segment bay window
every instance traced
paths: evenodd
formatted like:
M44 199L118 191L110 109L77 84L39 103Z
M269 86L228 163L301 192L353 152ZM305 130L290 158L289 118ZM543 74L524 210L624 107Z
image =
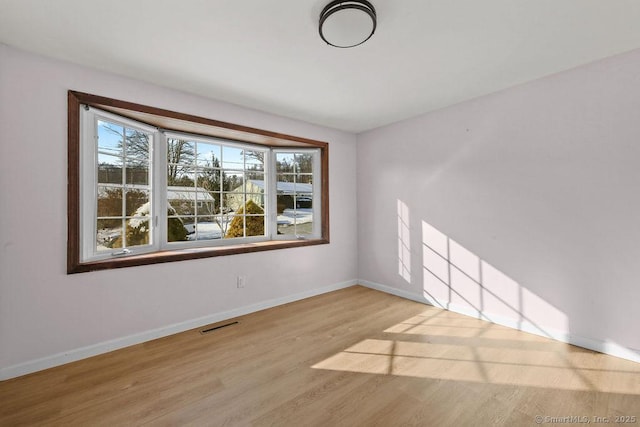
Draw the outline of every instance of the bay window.
M77 272L309 245L328 243L328 143L249 128L107 98L69 91L69 214L68 273Z

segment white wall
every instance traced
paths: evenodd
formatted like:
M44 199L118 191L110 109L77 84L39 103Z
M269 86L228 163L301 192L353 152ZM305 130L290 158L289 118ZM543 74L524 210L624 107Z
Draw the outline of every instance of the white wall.
M19 51L0 44L0 189L0 379L81 357L211 320L349 284L357 277L357 257L355 164L356 146L353 135L227 104ZM308 247L70 275L66 272L67 94L69 89L91 93L277 132L330 142L330 186L331 244ZM240 274L247 277L247 288L237 290L234 279Z
M516 327L640 360L640 163L640 49L573 70L359 135L357 168L358 172L359 276L366 284Z

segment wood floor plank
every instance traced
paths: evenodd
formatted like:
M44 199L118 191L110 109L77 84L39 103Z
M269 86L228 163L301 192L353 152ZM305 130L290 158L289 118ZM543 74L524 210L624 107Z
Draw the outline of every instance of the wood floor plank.
M118 425L311 426L534 425L536 416L558 417L576 415L608 417L635 416L640 425L640 364L619 359L364 288L357 286L239 317L237 324L205 334L196 329L0 383L0 425Z

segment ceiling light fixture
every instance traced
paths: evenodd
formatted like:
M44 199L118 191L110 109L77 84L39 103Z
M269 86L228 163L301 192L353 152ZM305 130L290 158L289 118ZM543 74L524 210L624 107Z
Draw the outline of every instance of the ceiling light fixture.
M347 48L357 46L365 42L374 34L377 23L376 11L372 4L365 0L359 0L349 1L337 0L329 3L322 11L320 15L319 26L319 33L321 38L329 45L340 48Z

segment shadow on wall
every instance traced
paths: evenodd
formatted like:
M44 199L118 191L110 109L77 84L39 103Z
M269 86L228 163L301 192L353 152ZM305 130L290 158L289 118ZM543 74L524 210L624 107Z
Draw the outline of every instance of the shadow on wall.
M563 312L525 288L502 272L423 220L421 248L422 254L422 296L432 305L508 326L556 339L565 339L568 332L568 318ZM410 214L408 206L399 199L397 203L398 231L398 257L399 275L411 285Z
M411 238L410 215L410 210L407 204L397 199L398 250L398 274L407 284L421 287L420 300L435 306L498 324L591 349L635 361L640 361L640 352L608 339L598 340L571 334L570 320L567 314L537 295L425 221L420 221L422 234L420 245L414 245L412 255ZM411 268L412 256L421 256L421 271L415 271L417 264L415 259L413 275ZM419 246L419 254L415 253Z

